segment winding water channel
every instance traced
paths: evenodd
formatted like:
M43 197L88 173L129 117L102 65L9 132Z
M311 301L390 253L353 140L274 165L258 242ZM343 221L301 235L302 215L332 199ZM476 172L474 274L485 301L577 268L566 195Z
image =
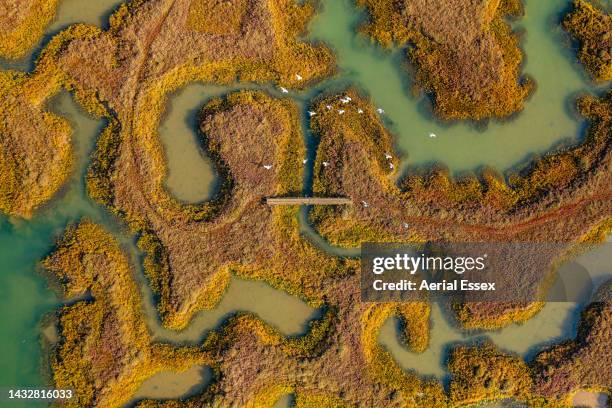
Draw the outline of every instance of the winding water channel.
M486 166L506 170L561 144L579 142L584 125L572 108L575 95L583 91L597 91L585 78L557 24L561 12L567 9L570 0L527 0L525 18L513 24L527 32L522 43L527 55L524 71L535 79L538 86L523 112L505 123L491 122L484 129L468 123L440 124L428 113L427 100L409 95L410 76L401 68L402 50L383 51L354 30L364 16L347 0L324 0L322 12L312 21L310 39L327 42L338 55L340 74L308 91L289 95L300 107L310 158L316 146L310 133L305 113L312 98L321 92L355 84L387 112L384 119L396 136L397 148L403 153L405 168L436 162L443 163L456 173ZM59 302L37 270L37 261L46 255L67 224L86 217L102 224L121 240L138 266L141 258L130 236L121 223L87 197L84 186L84 177L89 155L103 124L86 116L65 93L49 102L50 108L68 119L73 127L78 162L71 182L52 203L27 222L0 216L0 311L4 317L0 330L1 367L0 386L39 386L45 384L41 371L41 317L59 307ZM379 338L403 368L443 379L447 375L444 364L448 347L456 342L473 342L485 335L501 347L528 358L543 344L574 336L581 304L549 303L536 317L522 325L514 325L496 332L468 333L458 329L437 306L432 309L431 346L422 354L411 353L399 340L396 321L391 318L382 328ZM195 114L208 99L235 89L258 88L282 96L269 86L237 85L233 88L194 84L172 96L159 130L168 161L169 173L166 186L178 198L189 203L209 199L215 190L215 171L198 144ZM139 270L137 276L143 295L147 324L156 340L178 343L196 343L233 313L244 311L255 313L286 335L299 335L319 313L300 300L265 284L234 279L217 309L199 313L187 330L177 332L161 328L146 280ZM204 367L195 367L183 373L164 373L147 381L140 390L139 397L173 398L200 390L210 381L210 372ZM83 22L105 26L109 13L121 2L114 0L89 2L61 0L57 20L46 32L52 34L72 23ZM306 222L306 208L301 216L301 231L318 246L338 256L359 256L358 250L329 247ZM39 46L30 57L18 62L0 61L0 68L29 71ZM588 255L579 261L591 271L611 272ZM304 191L308 194L312 169L307 167ZM612 259L609 245L604 255L597 253L597 259ZM45 325L44 334L53 341L53 329ZM289 405L292 397L288 396L278 403ZM435 140L426 137L431 131L439 134Z

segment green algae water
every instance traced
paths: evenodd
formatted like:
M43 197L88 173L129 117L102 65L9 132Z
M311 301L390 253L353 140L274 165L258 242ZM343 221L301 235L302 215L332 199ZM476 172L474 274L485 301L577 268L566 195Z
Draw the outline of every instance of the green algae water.
M525 109L514 118L502 123L491 121L484 130L467 123L440 124L428 113L423 100L410 96L410 76L401 66L406 62L401 50L383 51L363 35L354 33L366 16L354 8L350 0L328 0L323 2L322 12L310 24L310 38L321 41L331 46L337 56L341 79L358 86L370 96L374 104L385 111L383 118L396 137L396 144L403 154L405 168L441 162L455 172L470 171L487 165L501 171L515 166L531 156L547 152L562 142L576 143L580 137L580 122L572 108L576 94L592 88L578 65L558 22L571 3L567 0L526 0L526 16L513 24L514 28L526 30L521 44L527 56L523 71L537 81L537 89L525 105ZM430 133L436 134L437 138L429 138Z

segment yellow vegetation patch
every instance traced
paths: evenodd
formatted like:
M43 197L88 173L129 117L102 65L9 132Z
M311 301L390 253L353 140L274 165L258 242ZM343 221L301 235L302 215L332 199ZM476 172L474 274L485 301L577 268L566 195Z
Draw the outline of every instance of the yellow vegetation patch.
M449 370L453 376L450 385L450 400L455 404L471 404L483 401L491 401L512 398L516 401L530 401L533 386L530 371L525 362L519 357L512 356L499 351L490 342L473 347L462 346L454 349L451 353L449 364Z
M58 0L27 0L23 1L15 0L5 0L0 5L0 58L16 59L24 57L27 53L41 38L47 25L51 22L55 14Z
M60 117L47 111L45 103L62 89L74 90L79 101L84 103L84 107L94 114L100 113L100 109L96 110L93 103L87 105L79 90L74 89L74 83L57 64L57 55L73 38L88 38L96 34L97 29L91 26L75 25L54 37L40 55L33 73L25 74L12 71L0 72L0 211L7 214L27 218L31 217L36 209L51 199L67 180L71 172L74 158L71 143L71 130L67 121Z
M533 88L531 81L521 77L520 68L522 57L518 38L504 19L508 15L517 16L523 13L520 0L473 1L458 0L442 4L424 0L408 1L382 0L358 0L358 4L367 8L370 18L362 30L384 46L390 46L394 43L401 46L408 44L408 56L415 69L416 84L426 92L434 95L435 113L443 119L467 119L480 120L490 118L503 118L523 109L523 103Z
M27 218L31 217L35 209L50 199L66 181L72 168L73 159L71 141L71 130L67 121L56 115L46 112L42 103L48 95L55 91L39 80L39 76L29 76L12 72L1 72L0 105L0 211L8 214Z
M429 316L430 308L427 303L408 303L404 304L390 303L378 303L366 307L361 317L361 339L364 356L371 377L400 392L403 398L410 400L422 406L445 406L446 397L440 384L432 381L425 381L419 378L417 374L403 371L395 362L391 354L379 344L378 337L381 328L385 321L394 315L399 315L405 325L404 337L407 343L414 352L423 352L428 345L429 335Z

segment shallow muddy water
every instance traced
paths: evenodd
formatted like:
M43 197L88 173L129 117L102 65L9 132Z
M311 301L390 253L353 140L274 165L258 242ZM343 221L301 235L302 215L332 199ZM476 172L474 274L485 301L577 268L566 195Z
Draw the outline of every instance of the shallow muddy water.
M290 408L294 406L295 404L295 398L293 394L283 395L274 405L273 408Z
M580 391L575 394L572 403L572 407L591 408L608 408L609 406L608 402L609 398L607 394L603 393L592 392L584 391Z

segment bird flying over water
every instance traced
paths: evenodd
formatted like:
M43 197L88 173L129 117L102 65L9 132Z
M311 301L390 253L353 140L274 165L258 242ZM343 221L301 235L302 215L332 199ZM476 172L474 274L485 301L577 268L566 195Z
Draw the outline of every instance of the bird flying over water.
M286 94L287 93L289 92L286 88L282 87L280 87L281 92Z

